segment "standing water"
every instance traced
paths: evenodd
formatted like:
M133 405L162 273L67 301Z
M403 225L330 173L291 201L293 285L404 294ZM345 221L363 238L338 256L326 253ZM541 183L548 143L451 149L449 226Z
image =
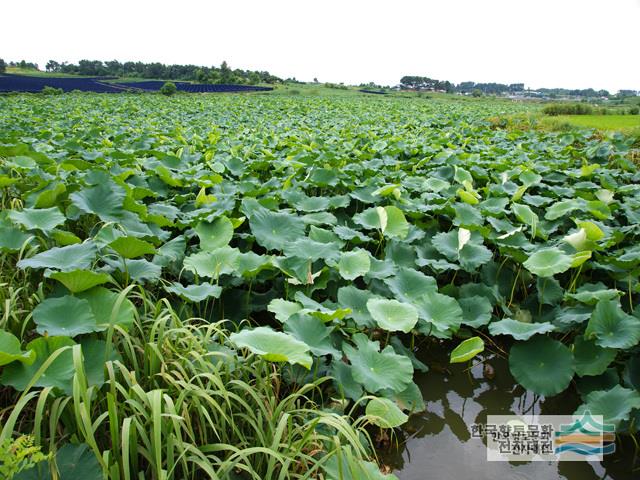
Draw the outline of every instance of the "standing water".
M487 451L484 441L471 435L471 424L486 424L487 415L555 415L572 414L580 403L579 396L569 389L556 397L545 398L524 390L511 376L506 360L493 356L487 356L484 363L477 363L471 368L464 364L448 364L447 352L431 345L428 354L421 359L431 366L429 373L416 375L416 382L420 388L425 402L425 411L411 416L402 433L390 441L393 445L380 454L382 462L389 466L400 480L493 480L497 479L532 480L628 480L640 478L640 471L633 472L634 450L630 442L618 443L617 452L605 458L605 462L490 462L486 461Z

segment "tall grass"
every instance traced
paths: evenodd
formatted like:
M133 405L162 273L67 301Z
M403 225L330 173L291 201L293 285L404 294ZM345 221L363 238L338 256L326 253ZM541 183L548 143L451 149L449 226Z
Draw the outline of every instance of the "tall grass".
M105 362L105 382L103 386L90 386L80 345L71 347L75 372L72 395L65 395L52 388L37 390L28 388L11 404L0 411L0 442L17 434L32 434L35 444L54 454L60 445L69 442L87 444L97 459L105 477L116 480L151 479L293 479L320 478L327 464L347 468L359 478L365 478L365 461L371 458L370 441L362 421L355 425L344 412L326 410L323 385L327 379L323 377L299 386L285 382L280 368L253 355L244 356L232 349L227 341L228 331L222 323L211 324L197 318L182 319L166 300L153 301L144 290L131 288L121 292L137 304L139 313L133 330L115 329L107 333L107 340L118 359ZM31 380L30 386L46 371L50 359ZM50 461L52 478L57 478L55 461ZM17 397L5 388L4 399Z

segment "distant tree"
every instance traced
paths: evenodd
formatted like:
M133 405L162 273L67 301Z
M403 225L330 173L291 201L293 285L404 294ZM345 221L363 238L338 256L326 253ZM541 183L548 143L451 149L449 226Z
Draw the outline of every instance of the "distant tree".
M318 81L317 77L314 77L313 81L314 83L318 83Z
M472 96L475 97L481 97L483 96L483 92L479 89L477 88L472 91Z
M53 60L49 60L46 65L45 68L47 72L58 72L60 69L60 65L57 61Z
M160 93L164 95L169 96L173 95L177 92L177 88L174 82L166 82L160 89Z
M7 66L4 60L0 58L0 73L2 73L6 72L6 66Z
M224 84L232 83L233 81L233 73L231 69L228 65L226 61L223 61L220 67L219 78L219 83Z

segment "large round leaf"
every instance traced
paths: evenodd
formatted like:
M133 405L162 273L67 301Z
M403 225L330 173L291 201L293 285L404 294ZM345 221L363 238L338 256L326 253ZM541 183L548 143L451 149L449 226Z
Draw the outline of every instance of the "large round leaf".
M194 229L200 240L200 246L202 251L211 251L228 245L233 236L234 229L231 221L227 216L222 216L211 222L200 222Z
M580 376L591 375L589 376L599 375L603 373L615 358L617 353L617 349L604 348L600 347L592 340L585 340L583 337L579 336L575 338L573 354L575 362L576 373Z
M35 352L31 350L25 351L27 352L21 350L21 345L19 339L9 332L0 329L0 366L6 365L15 361L19 361L23 363L30 364L34 362L36 358Z
M367 404L365 412L370 421L374 424L382 428L392 428L399 427L407 421L408 417L394 402L386 398L373 397Z
M236 271L239 265L239 249L228 247L224 247L211 251L203 251L189 256L184 259L184 268L201 276L216 279L225 274L230 274Z
M510 370L515 379L525 388L541 395L550 396L560 393L568 387L574 373L573 357L570 350L561 343L548 337L539 335L525 342L518 342L512 346L509 357L509 364Z
M72 337L83 334L102 330L97 324L94 314L88 301L72 296L67 295L62 297L54 298L47 298L40 303L33 311L33 319L37 326L36 330L43 335Z
M155 247L150 243L131 236L124 236L116 239L109 244L109 246L124 258L130 259L142 256L148 254L152 254L156 253Z
M27 344L26 349L35 351L36 359L31 365L19 362L14 362L4 367L0 380L0 384L11 386L19 391L23 391L38 371L52 354L62 348L76 345L69 337L39 337ZM56 387L68 393L71 391L71 380L74 373L73 359L71 349L66 349L58 354L45 371L37 380L33 386L38 387Z
M258 208L253 211L249 217L249 222L252 234L254 235L258 243L269 250L281 250L284 244L288 242L297 240L305 235L305 222L298 216L283 212L273 212L264 208Z
M14 210L10 210L8 216L14 222L21 225L29 230L39 229L45 232L49 232L59 225L63 224L66 220L66 218L56 206L51 208L37 209L26 208L20 211Z
M299 364L308 369L311 367L312 359L308 352L310 350L309 346L290 335L285 333L275 331L268 327L259 327L252 330L242 330L241 332L231 334L229 338L231 342L240 347L244 347L270 361L277 362L287 362L291 364Z
M586 396L585 403L578 408L575 414L580 415L587 411L592 415L602 415L605 423L613 424L617 427L621 422L628 419L633 409L640 409L640 393L636 390L624 388L620 385L616 385L611 390L599 390L591 392Z
M67 272L54 272L49 275L49 277L60 282L72 293L79 293L110 281L111 279L110 275L104 273L100 273L87 270L74 270Z
M573 257L564 253L563 251L555 247L540 249L532 254L523 264L530 272L536 275L544 277L550 277L556 274L564 272L571 268Z
M354 280L355 278L363 276L369 272L371 265L369 252L361 249L356 249L342 254L338 266L340 275L347 280Z
M96 319L96 323L102 331L113 325L117 325L125 329L129 328L133 325L135 317L135 308L131 301L119 294L102 287L97 287L79 294L76 297L86 300L89 304L92 312Z
M619 301L615 300L600 300L597 304L591 316L585 332L585 337L595 339L596 344L602 347L623 349L630 348L637 344L640 340L640 320L637 318L624 312L620 306Z
M163 288L168 292L176 294L186 300L194 302L201 302L210 297L219 298L222 292L222 287L208 283L197 284L186 286L186 287L179 283L175 282Z
M380 328L389 331L402 331L406 333L410 332L416 324L418 320L418 313L413 305L399 302L395 300L373 298L367 301L366 305L369 312Z
M413 372L413 367L409 358L396 354L390 344L380 351L379 342L371 342L364 334L358 333L353 336L355 347L345 344L343 350L346 356L351 363L353 378L365 387L367 391L373 393L385 389L390 389L396 392L402 391L412 382Z
M20 268L31 268L35 269L42 268L47 268L65 271L88 269L91 265L95 258L97 250L94 244L90 242L80 244L76 244L63 247L57 247L41 252L30 258L21 260L16 264Z
M508 318L489 324L489 332L493 335L509 335L518 340L526 340L533 336L533 335L547 333L555 330L555 326L552 324L547 322L539 323L528 323Z

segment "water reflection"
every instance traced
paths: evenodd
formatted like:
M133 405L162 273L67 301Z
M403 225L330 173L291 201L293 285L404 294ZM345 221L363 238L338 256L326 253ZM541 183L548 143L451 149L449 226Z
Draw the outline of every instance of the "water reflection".
M416 381L422 392L426 406L426 412L413 415L399 439L399 448L381 454L381 459L392 468L400 480L461 480L469 478L476 480L493 480L500 478L519 480L595 480L599 479L628 480L640 478L640 474L631 472L633 451L628 445L624 452L614 454L603 463L571 462L532 462L526 463L486 462L486 446L481 440L471 437L470 425L474 423L486 423L486 415L513 414L545 414L550 415L571 414L580 403L577 395L569 391L555 397L546 399L525 390L516 383L510 374L507 362L496 357L486 357L492 369L485 376L482 363L467 371L467 365L446 365L447 352L431 346L423 361L431 365L442 365L446 368L431 368L430 372L416 376Z

